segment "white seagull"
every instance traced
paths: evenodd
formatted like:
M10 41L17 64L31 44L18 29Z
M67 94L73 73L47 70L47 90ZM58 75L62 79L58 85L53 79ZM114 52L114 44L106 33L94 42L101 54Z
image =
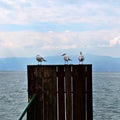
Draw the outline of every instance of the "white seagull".
M36 60L38 61L38 65L40 61L41 63L42 65L43 60L45 63L46 60L42 57L40 55L36 55Z
M78 58L80 64L80 62L83 63L84 59L84 57L82 53L83 52L80 52L80 56Z
M68 61L72 61L71 60L67 54L65 53L61 55L64 57L64 61L67 62L68 65Z

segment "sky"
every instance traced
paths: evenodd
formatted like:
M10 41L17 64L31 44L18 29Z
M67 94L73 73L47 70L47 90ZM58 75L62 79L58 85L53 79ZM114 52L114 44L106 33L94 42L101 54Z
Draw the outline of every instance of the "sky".
M39 55L44 56L61 55L64 51L68 54L79 54L80 50L85 54L87 53L92 54L108 56L116 57L120 57L120 52L119 54L120 48L120 1L118 0L60 0L0 0L0 54L0 58L5 57L33 57L37 54L41 54Z

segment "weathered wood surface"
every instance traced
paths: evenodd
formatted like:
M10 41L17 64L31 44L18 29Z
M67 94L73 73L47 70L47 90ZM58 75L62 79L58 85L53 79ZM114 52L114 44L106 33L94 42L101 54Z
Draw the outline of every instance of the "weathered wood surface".
M36 116L37 120L93 120L93 116L92 95L92 65L28 65L28 96L29 100L34 94L37 94L36 111ZM29 114L31 118L30 120L34 120L34 112L34 108L33 105L29 112Z

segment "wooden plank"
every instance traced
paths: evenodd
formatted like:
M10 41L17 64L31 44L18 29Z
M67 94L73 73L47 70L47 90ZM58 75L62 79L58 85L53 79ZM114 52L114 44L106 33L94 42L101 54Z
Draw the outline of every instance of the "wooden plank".
M65 78L66 88L66 92L65 90L66 94L66 119L68 120L72 120L72 101L71 88L71 78L72 76L71 71L71 67L73 66L68 65L66 66L65 67Z
M81 120L85 120L85 83L84 70L84 66L82 65L78 65L80 66L73 66L73 72L74 70L73 79L73 120L79 120L77 119Z
M36 107L37 105L36 110L37 108L36 113L37 120L40 119L38 120L42 120L43 118L43 93L42 89L43 85L42 86L43 82L43 67L41 67L38 65L36 66L31 66L29 67L28 65L28 99L30 99L34 94L38 94L37 98L37 102L36 105L37 103ZM33 113L34 108L32 106L30 112L29 116L30 115L31 116L30 120L34 120L34 111Z
M56 78L57 80L56 75L56 67L55 65L52 69L52 74L51 72L52 76L52 80L50 81L52 81L51 86L52 90L51 88L52 92L51 101L52 104L51 104L53 108L52 111L52 113L53 111L52 116L53 114L52 119L49 120L57 120L57 82ZM50 113L51 115L51 112Z
M57 108L56 99L56 84L57 86L56 81L56 67L54 66L44 66L44 120L56 120L57 118L57 111L56 113L57 109L55 108Z
M59 105L58 104L59 107L59 120L65 120L65 108L64 95L64 73L65 75L64 70L64 66L60 65L62 66L58 66L58 70L57 74L58 78L58 91L59 97L58 95L59 99L58 97Z
M32 96L32 95L34 91L35 84L34 79L33 68L28 66L27 69L28 83L28 95L31 96Z
M44 108L43 103L43 99L44 101L43 96L43 79L44 81L43 72L43 66L41 66L37 65L34 69L35 83L35 91L34 91L37 95L38 93L37 104L37 109L36 107L37 111L36 109L37 120L42 120L44 116L42 115L44 115L43 106Z
M93 109L92 96L92 66L90 65L88 66L87 67L87 72L86 70L87 76L87 120L93 120Z
M35 83L34 79L34 75L32 71L33 71L33 68L29 67L28 68L28 74L27 72L28 76L28 103L29 101L32 97L34 93ZM27 113L27 120L31 120L29 119L34 120L34 114L31 114L34 112L32 110L34 109L34 105L32 105Z

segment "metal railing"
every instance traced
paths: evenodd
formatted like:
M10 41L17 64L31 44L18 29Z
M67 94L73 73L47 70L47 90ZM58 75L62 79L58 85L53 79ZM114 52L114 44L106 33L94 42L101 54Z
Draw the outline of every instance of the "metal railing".
M18 120L22 120L26 113L28 112L27 119L27 120L31 119L29 117L29 110L32 104L35 103L34 106L34 120L36 120L36 95L33 95L33 96L28 104L23 112Z

